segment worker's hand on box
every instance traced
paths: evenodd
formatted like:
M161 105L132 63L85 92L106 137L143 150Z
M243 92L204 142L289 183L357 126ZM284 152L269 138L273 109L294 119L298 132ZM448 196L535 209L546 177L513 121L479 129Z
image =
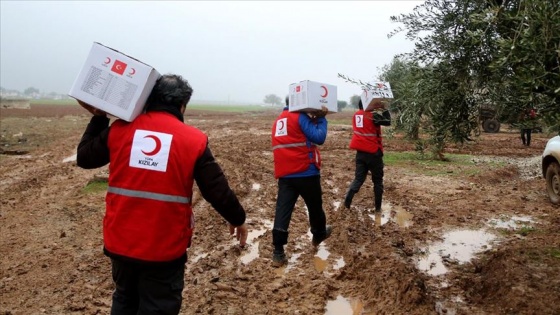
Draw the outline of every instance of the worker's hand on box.
M314 114L314 116L318 118L321 117L325 117L328 113L328 108L326 106L322 106L321 109L322 110L317 110Z
M85 109L91 113L96 116L106 116L106 114L105 112L90 105L82 101L78 100L77 100L80 106L81 106Z
M388 103L384 100L381 99L377 101L373 104L373 110L382 110L386 109L386 104Z
M245 223L243 225L237 226L229 225L230 235L234 235L235 234L237 240L238 240L241 247L245 247L248 235L248 229Z

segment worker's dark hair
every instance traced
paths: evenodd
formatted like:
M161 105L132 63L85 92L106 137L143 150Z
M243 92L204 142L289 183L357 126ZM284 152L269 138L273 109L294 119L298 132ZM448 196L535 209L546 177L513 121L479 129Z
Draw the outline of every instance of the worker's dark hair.
M289 106L289 96L286 96L285 101L286 106Z
M363 110L363 106L361 98L358 103L358 108L361 110Z
M193 91L187 80L183 79L180 75L167 74L160 77L156 82L146 103L146 108L148 109L155 106L165 106L174 107L180 109L183 105L187 105L192 95Z

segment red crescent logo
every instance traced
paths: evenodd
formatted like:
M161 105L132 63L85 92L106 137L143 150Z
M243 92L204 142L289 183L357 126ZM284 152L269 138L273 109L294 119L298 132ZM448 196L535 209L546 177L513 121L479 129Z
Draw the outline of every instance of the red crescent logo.
M130 75L134 75L136 71L134 68L131 68L131 71L129 73Z
M111 62L111 58L107 57L106 58L106 59L104 63L107 64L109 64Z
M156 154L160 151L161 147L161 140L155 136L153 135L148 135L143 138L150 138L154 140L156 146L155 147L151 152L146 152L142 150L142 153L146 154L144 155L152 156Z
M321 97L325 98L326 96L327 98L328 92L327 88L323 85L323 86L320 87L324 90L324 95L321 95Z
M280 126L279 130L283 130L285 126L284 123L284 122L285 121L281 120L278 122L281 124L281 128Z
M356 119L357 117L357 123L360 124L361 122L361 118L362 120L361 116L357 116Z

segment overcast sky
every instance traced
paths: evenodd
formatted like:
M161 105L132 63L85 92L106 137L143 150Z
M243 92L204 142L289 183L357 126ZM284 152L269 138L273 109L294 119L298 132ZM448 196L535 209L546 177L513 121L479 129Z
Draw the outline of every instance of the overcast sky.
M361 93L359 87L338 78L338 73L366 81L375 80L379 68L391 62L394 55L412 51L414 44L401 33L390 39L386 35L400 25L390 21L390 16L410 12L423 1L113 1L12 1L0 0L0 37L1 45L0 84L3 88L21 90L34 86L42 92L68 93L85 60L94 41L98 42L134 57L154 67L161 73L177 73L188 79L194 89L193 100L261 103L266 94L275 94L283 98L287 95L289 83L310 80L338 86L338 99L348 101L352 95Z

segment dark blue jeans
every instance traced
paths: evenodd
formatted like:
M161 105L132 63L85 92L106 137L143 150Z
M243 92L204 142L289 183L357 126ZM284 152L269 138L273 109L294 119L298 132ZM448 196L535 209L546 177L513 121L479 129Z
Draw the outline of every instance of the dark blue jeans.
M382 201L382 197L384 189L383 184L384 171L383 154L381 151L374 153L370 153L359 151L357 150L355 164L356 162L355 177L349 188L353 193L357 193L359 191L365 180L369 171L372 175L372 180L374 187L374 199L375 209L381 209Z
M182 301L182 292L184 285L184 273L185 267L184 263L160 266L139 264L115 259L111 259L112 263L112 275L116 287L113 296L113 301L111 311L111 315L131 315L158 314L175 315L179 313Z
M326 232L326 216L322 206L322 193L320 180L320 176L311 176L313 177L290 178L280 178L278 181L278 191L273 230L272 233L274 249L280 251L287 242L288 238L288 230L295 204L299 196L302 197L308 209L309 222L312 234L318 238L322 238Z

